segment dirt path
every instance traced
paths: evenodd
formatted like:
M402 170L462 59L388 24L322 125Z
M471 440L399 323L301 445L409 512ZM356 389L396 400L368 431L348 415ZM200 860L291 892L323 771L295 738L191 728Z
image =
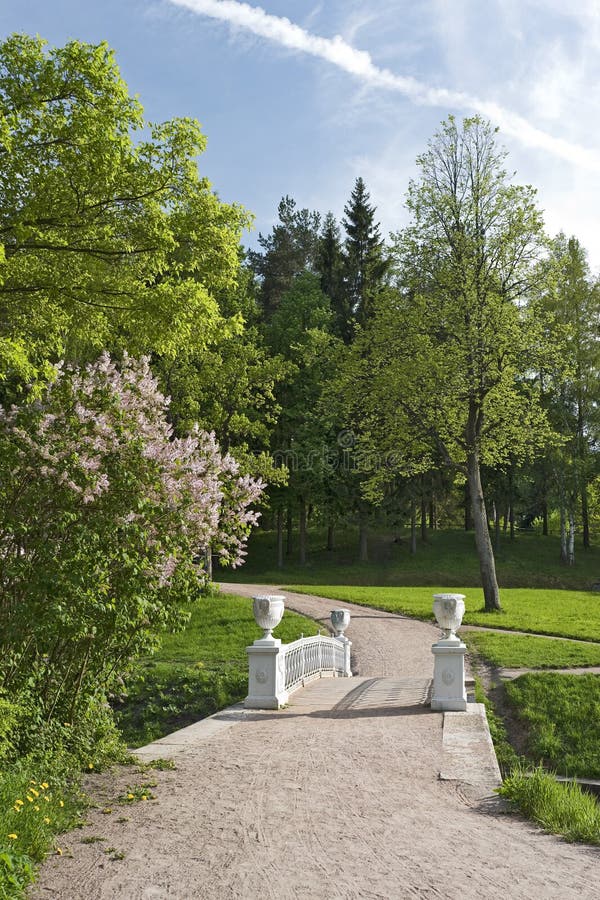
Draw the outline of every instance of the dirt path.
M288 708L278 712L248 713L241 722L199 741L177 756L177 770L153 773L157 800L119 808L113 798L126 785L149 776L99 776L89 781L100 805L114 812L91 811L86 829L68 836L71 853L46 862L33 897L57 900L229 900L291 900L298 897L313 900L403 900L407 898L562 900L599 897L600 851L569 845L504 812L494 800L476 801L463 784L438 779L442 763L442 715L423 706L423 689L431 675L431 643L440 634L433 626L377 611L308 596L288 594L290 607L322 619L334 605L350 608L353 617L349 632L362 678L320 680L294 695ZM257 593L257 586L234 585L232 593ZM96 843L81 843L91 836L105 839Z

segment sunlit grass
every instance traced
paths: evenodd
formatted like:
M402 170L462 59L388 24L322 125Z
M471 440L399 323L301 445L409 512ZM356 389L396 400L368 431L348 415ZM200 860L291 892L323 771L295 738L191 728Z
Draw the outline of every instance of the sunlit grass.
M203 597L191 607L191 618L184 632L166 635L161 648L153 657L143 661L127 681L127 694L120 702L115 700L115 715L125 739L131 747L139 747L212 714L243 699L247 695L248 671L246 647L262 635L253 617L252 602L249 598L226 595ZM319 624L286 609L282 621L273 634L285 643L295 641L303 632L306 636L318 633Z
M494 666L513 668L565 668L595 666L600 666L600 645L579 643L565 640L506 633L502 634L491 632L463 632L462 637L470 649Z
M527 754L531 759L557 771L559 775L595 778L600 778L600 674L571 675L550 673L528 673L506 684L506 695L515 712L527 728Z
M432 619L433 594L450 590L466 594L464 623L496 628L562 636L600 642L600 597L591 592L544 589L504 589L501 593L503 611L488 613L483 611L484 600L482 589L444 585L425 587L342 586L327 584L315 585L288 585L288 590L304 593L311 593L339 601L352 602L423 619Z

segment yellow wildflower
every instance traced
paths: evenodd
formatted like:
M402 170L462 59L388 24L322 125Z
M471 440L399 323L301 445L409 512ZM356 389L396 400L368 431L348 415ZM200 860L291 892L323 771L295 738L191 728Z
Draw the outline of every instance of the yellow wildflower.
M47 796L44 796L44 801L47 802L51 802L51 798Z
M33 803L34 799L34 798L27 795L26 799L27 799L28 802Z
M61 800L59 800L59 803L60 807L64 807L64 802Z
M18 835L15 833L11 833L7 835L9 839L14 840L18 838Z
M32 788L31 789L31 793L33 793L36 798L39 797L39 793L36 789Z
M24 805L24 803L21 799L17 799L15 802L15 806L19 806L19 807Z
M127 798L128 800L132 800L134 799L134 795L132 793L128 793Z
M35 811L40 811L40 807L37 805L34 806Z
M93 769L94 767L93 763L89 763L88 766L89 769Z
M144 801L147 800L147 796L146 795L142 795L141 799Z
M50 819L49 817L44 817L44 820L45 824L49 825L51 820Z
M62 856L63 852L61 848L60 847L56 847L56 851L57 855L58 855Z
M41 786L44 790L48 788L49 786L50 785L46 782L42 782L44 783L41 783Z

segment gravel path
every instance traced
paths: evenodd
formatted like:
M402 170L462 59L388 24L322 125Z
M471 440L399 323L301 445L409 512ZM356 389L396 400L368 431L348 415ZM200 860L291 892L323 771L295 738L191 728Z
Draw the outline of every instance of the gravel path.
M88 782L100 805L114 812L91 811L87 828L68 836L70 852L46 862L33 897L57 900L224 900L237 897L246 900L338 900L403 900L407 898L509 898L544 900L600 897L600 851L567 844L504 812L496 800L475 800L472 788L438 778L442 765L442 716L422 705L432 667L431 644L440 633L433 626L379 611L286 592L289 607L324 620L335 604L352 610L349 632L361 678L323 679L292 696L290 706L283 711L247 713L241 722L199 741L177 756L176 771L152 772L157 800L119 808L113 799L125 785L148 777L130 773L97 776ZM224 588L234 593L257 594L262 586L231 585ZM97 843L81 843L88 837L105 838Z

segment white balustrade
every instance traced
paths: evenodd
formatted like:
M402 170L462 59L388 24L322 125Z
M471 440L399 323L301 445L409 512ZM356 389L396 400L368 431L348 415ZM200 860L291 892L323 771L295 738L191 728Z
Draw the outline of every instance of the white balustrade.
M300 639L287 645L272 637L270 632L279 622L283 613L283 597L279 595L267 595L254 598L253 608L257 624L266 631L264 636L246 649L249 657L249 688L245 706L249 708L268 709L279 708L287 702L289 694L319 677L352 677L350 664L351 642L342 634L351 619L347 610L334 610L331 615L332 625L337 637L318 635Z

